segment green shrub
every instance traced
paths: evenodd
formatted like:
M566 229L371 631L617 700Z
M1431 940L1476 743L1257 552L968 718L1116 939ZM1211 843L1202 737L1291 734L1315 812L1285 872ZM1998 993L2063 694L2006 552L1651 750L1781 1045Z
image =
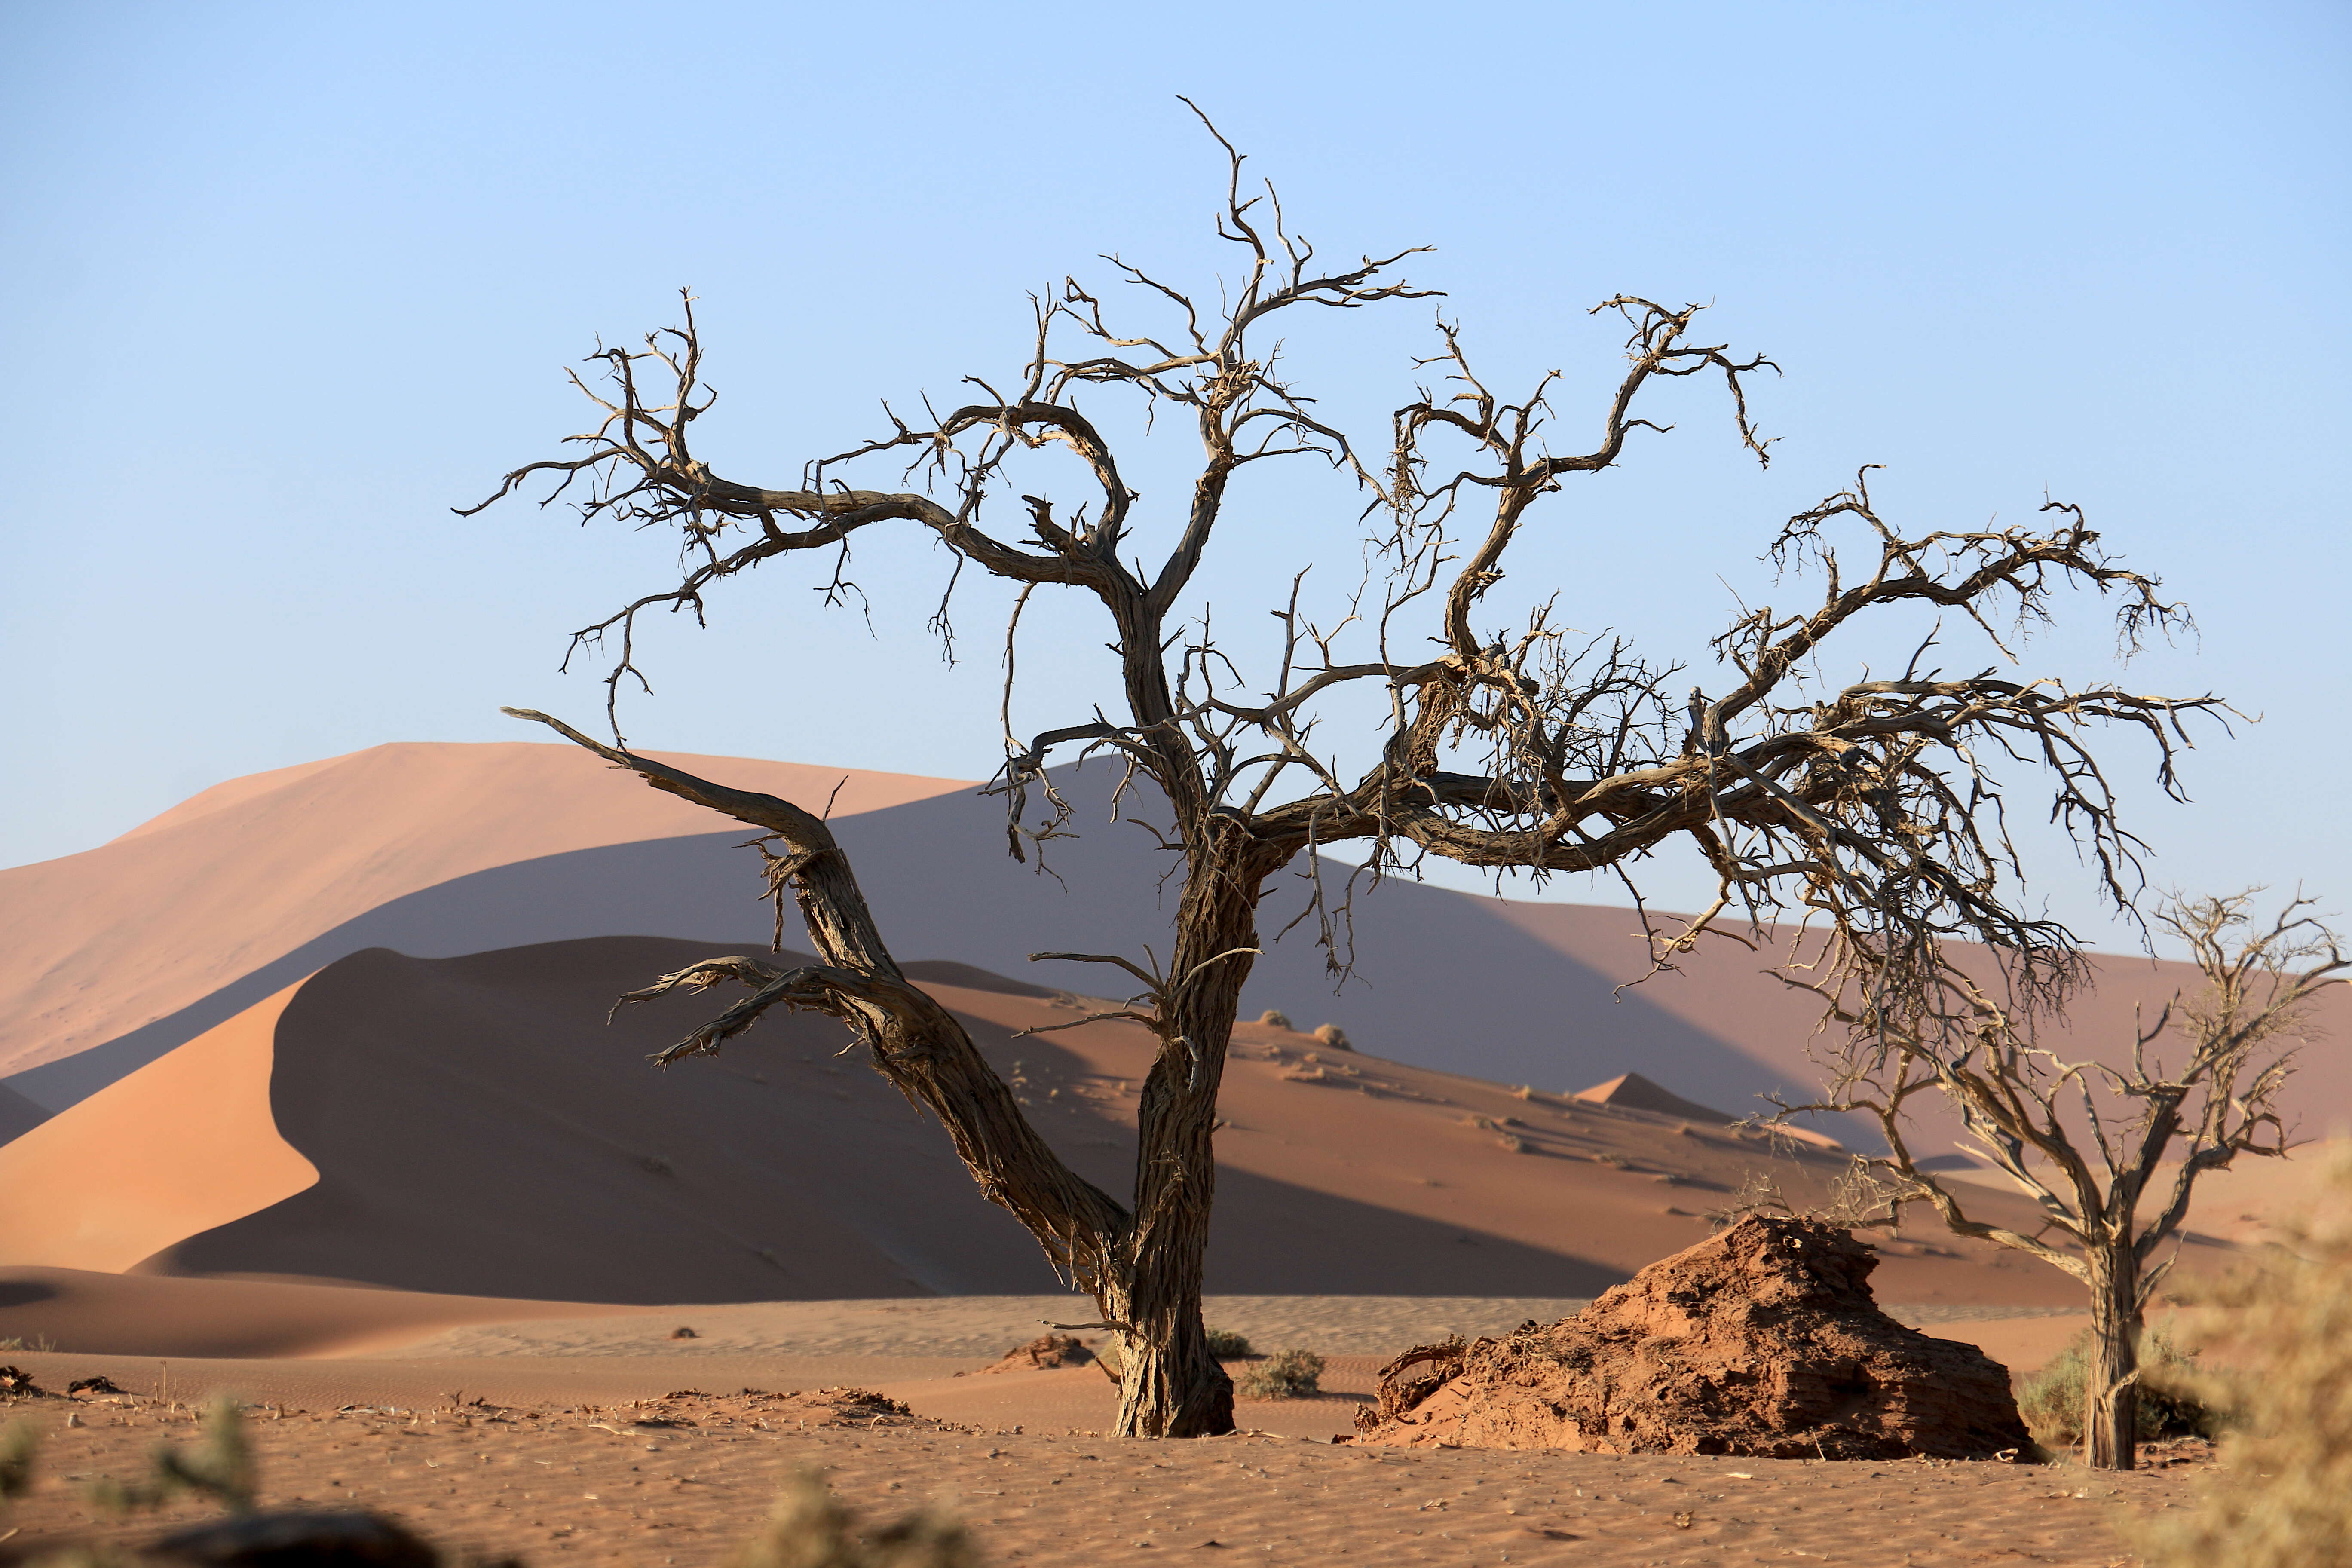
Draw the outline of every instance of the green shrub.
M2163 1327L2146 1331L2140 1347L2141 1366L2137 1419L2137 1437L2143 1441L2188 1435L2211 1436L2214 1428L2213 1416L2189 1388L2197 1373L2194 1353L2179 1351ZM2019 1401L2021 1413L2036 1437L2046 1447L2063 1449L2082 1442L2091 1331L2079 1331L2043 1368L2025 1380Z
M1255 1354L1249 1341L1243 1334L1228 1330L1211 1327L1205 1330L1207 1346L1212 1355L1220 1361L1249 1358Z
M1319 1378L1325 1365L1323 1359L1311 1352L1289 1348L1273 1355L1245 1373L1237 1385L1239 1393L1245 1398L1271 1400L1312 1397L1319 1393Z

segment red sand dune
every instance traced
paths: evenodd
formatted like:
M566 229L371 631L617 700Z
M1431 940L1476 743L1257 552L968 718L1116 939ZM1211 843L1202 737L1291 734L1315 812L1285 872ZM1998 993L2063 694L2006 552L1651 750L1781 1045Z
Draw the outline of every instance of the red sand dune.
M841 1026L817 1016L772 1016L721 1056L656 1071L644 1058L724 1001L676 996L603 1022L618 977L674 968L712 944L652 938L602 938L430 961L374 950L339 961L268 1004L149 1065L1 1152L0 1264L349 1281L447 1295L640 1303L1045 1292L1057 1288L1032 1242L975 1193L941 1132L843 1048ZM1366 1056L1323 1051L1307 1037L1253 1025L1238 1030L1226 1099L1210 1288L1237 1293L1587 1296L1706 1233L1705 1215L1759 1169L1771 1169L1793 1202L1819 1194L1842 1163L1821 1152L1776 1160L1759 1138L1696 1121L1533 1093ZM1028 1039L1013 1031L1070 1019L1070 1002L958 963L912 968L968 1025L1067 1160L1115 1194L1131 1185L1135 1096L1153 1044L1137 1026L1108 1021ZM1943 1242L1891 1246L1879 1287L1890 1301L2070 1304L2074 1287L2043 1265ZM2026 1223L2022 1199L1988 1194L1986 1207Z
M434 956L621 932L718 931L727 948L765 938L767 919L741 827L720 823L562 745L397 745L220 786L103 849L0 875L0 1064L34 1064L12 1086L49 1108L68 1105L327 963L373 945ZM1355 900L1355 974L1336 997L1305 924L1256 963L1244 1008L1279 1007L1303 1024L1336 1020L1370 1050L1496 1080L1565 1089L1640 1069L1667 1092L1738 1115L1756 1111L1765 1092L1807 1096L1815 1087L1813 1008L1762 971L1770 961L1725 941L1630 990L1646 955L1630 910L1596 906L1511 902L1393 879ZM1055 845L1052 877L1005 857L1000 803L944 782L853 773L834 808L837 826L894 946L1074 988L1101 987L1098 970L1024 961L1037 949L1164 950L1172 892L1146 893L1168 866L1146 833L1107 822L1110 770L1083 767L1062 775L1081 837ZM2112 1055L2124 1047L2134 1002L2158 1003L2189 979L2180 967L2109 957L2101 988L2079 1005L2067 1049ZM2352 1113L2352 1052L2321 1044L2289 1087L2289 1109L2306 1134L2323 1133ZM840 773L792 764L684 758L717 776L821 805ZM2315 1020L2325 1040L2352 1025L2352 992L2330 992ZM1853 1146L1876 1147L1873 1130L1849 1120L1823 1129ZM1303 882L1276 895L1270 927L1295 914ZM1939 1149L1952 1130L1944 1123L1919 1142Z
M184 1237L253 1213L304 1190L317 1181L317 1167L278 1135L268 1093L278 1019L299 985L277 994L0 1148L0 1259L118 1273Z
M50 1111L4 1085L0 1085L0 1146L22 1135L47 1119Z
M490 868L554 853L709 831L708 814L645 788L570 745L515 744L395 744L232 781L206 791L96 850L0 871L0 1073L16 1074L102 1045L175 1013L338 926L400 897ZM836 814L864 812L965 787L950 781L749 760L678 755L678 764L789 795L819 809L837 784ZM502 945L495 939L445 951Z

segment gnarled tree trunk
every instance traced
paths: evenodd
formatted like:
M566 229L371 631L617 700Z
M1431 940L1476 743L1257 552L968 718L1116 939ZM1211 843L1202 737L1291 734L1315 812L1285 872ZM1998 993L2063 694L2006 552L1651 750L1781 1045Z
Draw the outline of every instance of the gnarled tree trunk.
M1178 912L1176 939L1158 1011L1159 1053L1143 1089L1132 1233L1127 1247L1122 1310L1108 1315L1128 1324L1118 1430L1123 1434L1177 1436L1211 1435L1233 1430L1233 1386L1208 1350L1201 1307L1215 1174L1213 1141L1222 1078L1240 997L1259 943L1255 915L1265 881L1297 852L1288 846L1268 846L1236 822L1211 813L1196 838Z
M2086 1464L2092 1468L2129 1470L2136 1468L2140 1322L2138 1264L2132 1245L2127 1241L2119 1246L2096 1249L2090 1256L2091 1343L2085 1369L2084 1452Z

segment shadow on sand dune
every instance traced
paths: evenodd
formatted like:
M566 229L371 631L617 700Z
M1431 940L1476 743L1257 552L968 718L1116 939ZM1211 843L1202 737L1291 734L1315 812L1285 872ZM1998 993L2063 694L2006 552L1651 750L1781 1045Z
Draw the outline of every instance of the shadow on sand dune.
M141 1264L143 1272L309 1277L449 1294L642 1303L1053 1291L1058 1286L1025 1232L978 1195L942 1133L841 1047L840 1026L821 1017L773 1016L721 1058L656 1071L644 1059L710 1009L709 998L673 998L603 1021L617 977L679 966L713 944L650 938L599 938L435 961L373 949L333 963L299 989L280 1016L268 1097L280 1134L320 1169L316 1185L247 1216L189 1237ZM1227 1167L1222 1171L1210 1286L1227 1291L1587 1296L1624 1276L1589 1260ZM1077 1110L1044 1125L1075 1167L1117 1194L1132 1180L1132 1131L1116 1120ZM1045 1039L1017 1045L1033 1079L1072 1081L1092 1070ZM992 1055L1015 1048L1003 1027L973 1018L970 1026ZM970 984L965 965L926 965L928 980Z
M1246 1011L1279 1006L1308 1026L1332 1017L1364 1048L1404 1061L1500 1081L1571 1089L1638 1066L1648 1076L1691 1097L1744 1113L1762 1092L1802 1088L1806 1079L1659 1005L1662 988L1702 983L1671 975L1620 997L1613 990L1641 952L1622 911L1611 911L1580 938L1595 963L1529 933L1503 903L1402 880L1358 896L1354 914L1356 973L1339 997L1305 926L1267 950L1244 994ZM624 932L738 929L744 934L705 952L764 946L768 924L754 866L735 830L551 855L471 874L388 902L301 945L163 1020L7 1080L30 1100L62 1110L315 970L372 946L430 958ZM1101 967L1027 962L1038 949L1166 952L1175 886L1150 894L1167 862L1141 830L1107 822L1110 769L1067 769L1060 785L1089 828L1077 843L1058 846L1052 876L1006 858L999 803L959 793L863 814L836 824L893 948L1090 994L1108 985ZM1785 1033L1802 1035L1803 1009L1788 1003Z

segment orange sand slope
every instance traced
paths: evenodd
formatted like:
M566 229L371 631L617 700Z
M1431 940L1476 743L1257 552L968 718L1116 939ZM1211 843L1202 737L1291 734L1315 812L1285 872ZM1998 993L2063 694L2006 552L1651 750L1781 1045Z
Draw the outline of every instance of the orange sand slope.
M607 933L715 931L729 947L763 938L767 926L742 829L688 808L564 746L394 746L220 787L104 850L0 875L0 1064L46 1062L12 1081L33 1100L58 1109L334 960L373 945L436 956ZM1335 1020L1373 1052L1489 1079L1571 1089L1638 1068L1669 1093L1738 1115L1759 1109L1759 1093L1811 1091L1814 1015L1805 999L1760 972L1773 958L1720 942L1634 988L1647 956L1631 911L1587 905L1510 903L1391 879L1354 902L1356 978L1335 998L1307 921L1256 963L1244 1007L1279 1007L1305 1025ZM1097 968L1026 963L1040 949L1163 952L1174 898L1143 895L1169 868L1147 834L1107 821L1114 770L1085 766L1058 775L1080 837L1055 843L1050 878L1005 857L1000 802L940 782L850 774L834 817L893 946L1080 990L1104 984ZM2188 979L2179 966L2104 959L2104 987L2079 1005L2069 1052L2113 1054L2125 1041L2134 1002L2158 1004ZM2289 1110L2307 1135L2325 1132L2352 1111L2352 1052L2312 1050L2288 1089ZM821 805L837 775L827 770L719 759L686 759L719 776ZM2320 1006L2316 1032L2342 1037L2352 1023L2352 992L2336 989ZM1286 885L1269 904L1269 931L1296 914L1305 884ZM1871 1129L1850 1121L1823 1130L1856 1147L1877 1146ZM1952 1130L1939 1123L1916 1146L1936 1152Z
M0 1151L11 1201L0 1213L0 1264L352 1281L446 1295L639 1303L1050 1292L1055 1282L1025 1234L977 1194L940 1130L851 1056L839 1026L815 1016L772 1016L721 1056L656 1071L644 1058L725 1003L715 997L670 997L604 1022L615 989L710 952L710 943L603 937L436 961L369 951L332 963L278 1000L269 1051L258 1049L258 1015L191 1042ZM1704 1214L1763 1170L1798 1204L1819 1196L1843 1162L1821 1150L1783 1156L1738 1129L1528 1091L1365 1056L1323 1051L1307 1037L1251 1024L1239 1028L1226 1082L1210 1288L1229 1292L1584 1297L1706 1234ZM1014 1030L1069 1021L1079 1002L954 964L911 965L912 973L961 1016L1072 1166L1115 1194L1131 1189L1137 1093L1154 1044L1139 1026L1109 1021L1016 1040ZM2072 1304L2073 1287L2054 1271L2010 1254L1933 1238L1890 1244L1877 1288L1887 1301ZM2023 1199L1988 1192L1984 1212L2029 1224ZM215 1128L241 1128L236 1157L203 1141ZM208 1108L184 1114L198 1079Z
M311 1186L319 1174L311 1163L278 1135L268 1094L278 1018L299 986L284 990L0 1148L0 1229L6 1258L118 1273L185 1237L268 1206Z
M710 831L709 814L643 786L569 744L396 744L234 781L204 793L96 850L0 872L0 1073L15 1074L97 1047L172 1015L341 925L402 897L484 869L554 853ZM950 781L740 759L677 755L678 764L821 806L837 784L836 814L858 813L967 787ZM277 981L271 991L337 955L335 952ZM438 952L505 944L496 935Z

